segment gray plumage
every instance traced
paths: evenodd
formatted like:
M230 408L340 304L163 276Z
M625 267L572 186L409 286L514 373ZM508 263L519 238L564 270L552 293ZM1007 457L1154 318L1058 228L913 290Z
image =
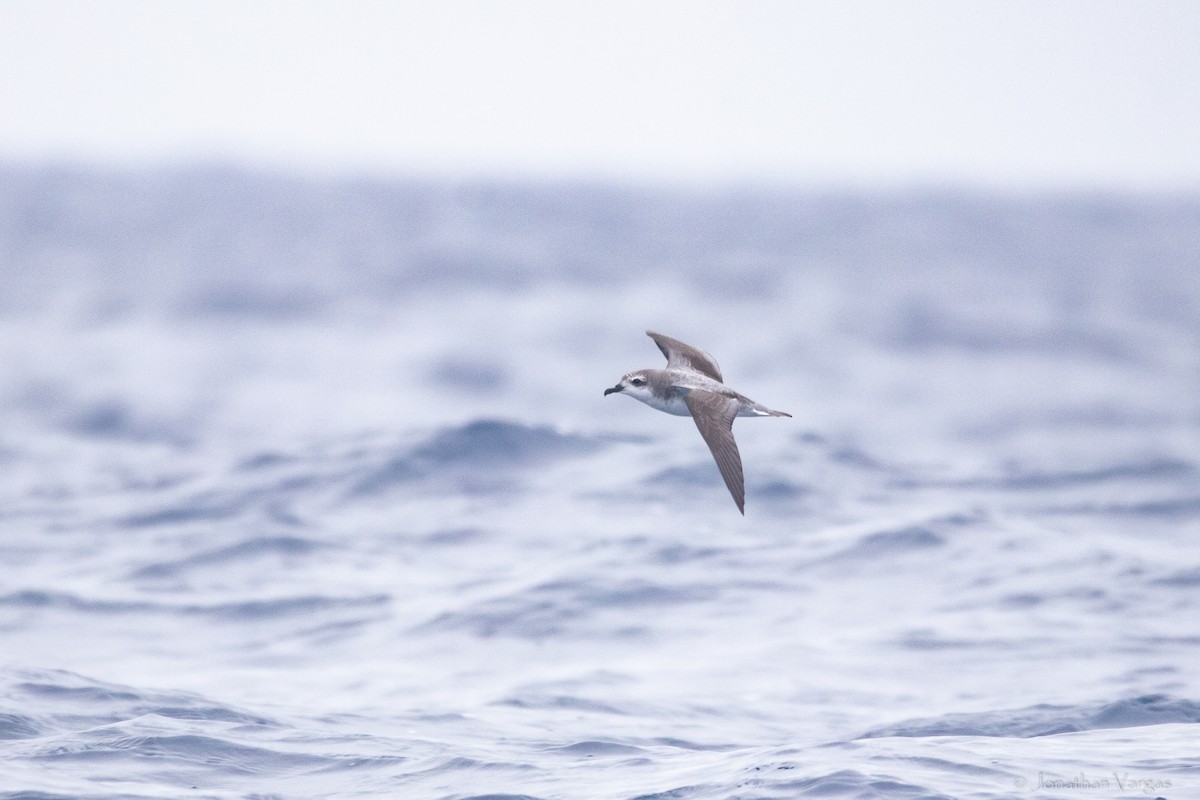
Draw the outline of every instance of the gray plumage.
M788 413L770 409L725 386L717 362L706 353L672 338L651 331L647 331L667 359L667 369L645 369L625 374L617 385L605 390L604 394L619 393L627 394L656 409L679 416L691 416L713 455L724 481L740 512L744 514L744 477L741 459L732 431L733 420L738 416L770 416L791 417Z
M654 341L667 359L667 369L694 370L723 384L723 379L716 361L710 355L677 340L648 330L647 335Z

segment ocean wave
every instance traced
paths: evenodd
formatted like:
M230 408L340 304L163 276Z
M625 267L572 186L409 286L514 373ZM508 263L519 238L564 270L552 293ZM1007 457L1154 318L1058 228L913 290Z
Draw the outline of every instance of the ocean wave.
M409 755L388 752L386 747L346 750L322 736L309 737L289 722L184 691L147 689L97 680L63 670L0 669L0 695L28 710L22 716L0 715L0 738L6 741L5 765L0 797L45 796L55 798L94 797L109 800L141 796L101 788L130 781L151 796L177 796L201 786L239 785L244 791L239 796L254 797L253 787L269 789L294 778L329 791L343 782L335 776L350 770L361 776L392 770L409 761Z
M242 525L277 529L224 548L142 567L135 577L163 577L209 563L240 561L265 555L300 556L317 547L316 541L285 530L303 530L309 521L306 510L317 497L331 504L378 496L406 488L426 493L434 483L438 494L456 492L468 495L491 495L514 488L530 471L554 462L590 455L625 439L605 434L564 433L548 426L482 418L462 425L447 426L400 450L385 442L337 443L304 454L265 450L239 459L218 484L208 480L198 489L199 477L178 478L142 492L134 509L112 519L110 525L129 530Z
M39 735L42 731L42 727L36 718L27 715L16 713L0 713L0 739L16 739L29 738Z
M669 467L655 472L645 480L646 485L653 488L659 494L669 491L672 496L702 494L706 496L717 491L724 492L720 475L711 458L706 456L692 465ZM762 478L751 477L747 479L747 494L757 502L768 503L781 507L812 495L815 491L805 483L775 476Z
M764 797L780 798L789 797L835 797L856 798L860 800L956 800L952 796L944 794L930 787L883 775L846 769L819 776L800 778L794 780L778 779L761 781L761 789L770 793ZM788 765L775 766L776 770L795 769Z
M159 691L101 681L63 670L51 669L0 669L0 683L7 697L23 705L30 713L2 717L7 738L32 738L66 730L85 730L121 719L132 719L150 713L166 718L250 725L273 725L272 721L265 716L217 703L195 694L177 691Z
M941 547L946 544L946 537L927 526L915 525L895 530L870 533L863 536L854 544L832 557L841 560L860 561L865 559L888 558L912 552Z
M1039 512L1046 515L1065 516L1073 516L1077 515L1116 519L1121 518L1170 522L1200 516L1200 496L1187 493L1182 496L1125 501L1091 501L1046 505L1039 508Z
M253 498L245 493L224 491L218 492L209 492L196 494L177 504L129 514L115 521L118 526L128 528L147 528L184 525L195 523L215 523L235 518L249 507Z
M629 713L616 705L588 698L548 691L530 689L518 692L512 695L496 701L492 704L522 709L567 711L624 716Z
M634 756L643 756L647 753L646 749L631 745L608 741L582 741L553 747L550 751L566 755L587 757Z
M938 718L913 720L872 730L859 738L949 736L975 736L1031 738L1074 732L1104 729L1139 727L1172 723L1200 723L1200 702L1163 695L1146 695L1093 706L1070 706L1040 705L1018 709L946 715Z
M253 536L239 542L223 547L199 552L177 560L157 562L140 567L132 572L130 577L134 579L153 579L174 577L198 568L208 568L236 562L241 563L252 560L277 557L288 558L307 556L330 546L312 539L294 536Z
M479 637L506 636L535 639L572 634L595 635L591 620L602 611L649 609L688 604L703 604L715 601L721 593L717 585L706 583L671 585L644 580L623 580L579 579L551 581L505 595L476 602L466 608L443 612L416 628L422 632L465 630ZM621 622L609 630L610 635L625 636L637 635L639 627L631 622Z
M410 484L434 476L449 479L448 484L470 493L481 493L510 487L513 479L512 471L527 469L561 459L594 453L609 443L602 437L563 433L547 426L534 426L498 419L479 419L463 425L445 428L357 480L353 488L353 495L378 495L400 485Z
M410 455L416 461L431 465L483 464L490 466L530 466L558 458L594 452L601 446L598 439L576 434L565 434L546 426L532 426L498 419L481 419L456 427L444 429L413 449Z
M1136 484L1186 480L1200 473L1200 466L1192 462L1175 458L1155 457L1081 469L1048 470L1029 466L1010 466L1001 474L948 479L908 476L894 481L893 485L906 488L927 487L958 489L975 489L995 491L1059 491L1078 488L1086 488L1124 482Z
M1166 575L1150 580L1152 585L1186 589L1192 589L1200 587L1200 567L1191 567L1173 571Z
M1197 474L1197 465L1182 460L1166 458L1154 458L1086 469L1056 471L1022 470L983 483L984 488L1027 490L1052 490L1125 481L1154 481L1185 478Z
M915 553L925 553L945 547L958 530L978 524L983 518L975 514L963 513L934 518L928 521L887 530L870 530L859 534L853 542L828 555L815 560L813 565L836 564L859 564L898 558Z
M73 593L31 589L0 596L0 606L36 609L46 608L106 616L111 615L161 614L206 617L236 621L297 616L340 610L383 606L391 600L389 595L379 594L350 597L334 597L315 595L303 595L204 603L171 603L160 601L87 598Z
M1093 360L1103 363L1137 363L1144 355L1125 338L1116 333L1071 325L1015 326L1007 319L999 319L989 322L960 316L953 307L918 304L901 309L883 339L899 349L907 351L956 350L985 356L1023 354L1038 357L1070 358L1074 360Z

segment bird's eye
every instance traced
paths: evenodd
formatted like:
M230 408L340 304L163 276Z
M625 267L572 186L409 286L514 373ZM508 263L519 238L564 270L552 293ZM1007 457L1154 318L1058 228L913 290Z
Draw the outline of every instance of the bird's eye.
M636 386L641 386L646 383L645 378L637 377L630 380L631 385Z

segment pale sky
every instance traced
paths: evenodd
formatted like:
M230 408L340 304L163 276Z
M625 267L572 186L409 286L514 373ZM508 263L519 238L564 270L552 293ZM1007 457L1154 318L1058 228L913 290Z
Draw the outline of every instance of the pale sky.
M603 177L657 181L758 180L859 184L956 183L1039 187L1200 188L1200 2L1139 0L824 0L817 2L682 0L422 0L411 2L268 0L0 0L0 160L67 159L124 165L207 158L318 171Z

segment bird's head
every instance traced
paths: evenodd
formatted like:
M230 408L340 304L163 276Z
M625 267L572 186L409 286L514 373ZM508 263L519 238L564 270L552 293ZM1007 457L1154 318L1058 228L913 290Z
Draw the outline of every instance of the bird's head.
M604 396L614 393L623 393L640 400L644 400L652 396L652 391L649 384L649 380L645 373L640 371L626 374L615 386L605 389Z

